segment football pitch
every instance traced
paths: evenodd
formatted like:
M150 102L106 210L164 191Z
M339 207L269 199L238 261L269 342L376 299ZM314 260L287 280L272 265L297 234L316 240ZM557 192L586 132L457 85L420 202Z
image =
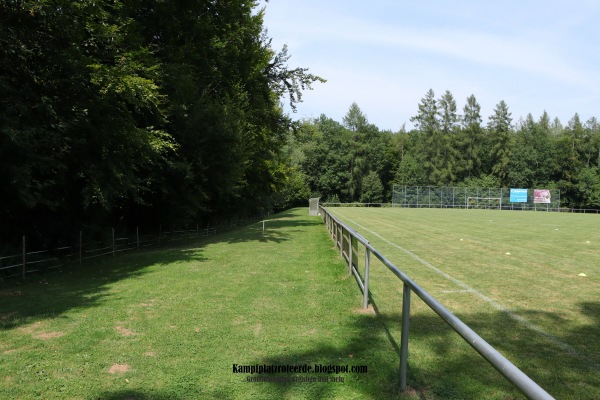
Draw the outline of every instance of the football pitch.
M600 218L596 215L484 210L384 208L328 208L334 216L355 229L387 258L462 320L524 372L556 398L600 399ZM409 349L409 385L433 388L447 377L442 375L428 376L427 372L432 365L445 366L450 379L474 383L503 378L427 307L416 295L412 299ZM370 289L372 302L388 328L390 338L399 343L402 283L375 258L371 257ZM508 390L508 384L498 382L498 390ZM448 393L448 397L461 396L457 393ZM359 270L364 270L363 257Z

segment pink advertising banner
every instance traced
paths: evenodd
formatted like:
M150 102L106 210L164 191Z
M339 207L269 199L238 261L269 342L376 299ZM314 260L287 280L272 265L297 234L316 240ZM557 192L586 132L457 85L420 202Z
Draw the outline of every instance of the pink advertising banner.
M534 203L551 203L551 197L550 190L546 189L534 189Z

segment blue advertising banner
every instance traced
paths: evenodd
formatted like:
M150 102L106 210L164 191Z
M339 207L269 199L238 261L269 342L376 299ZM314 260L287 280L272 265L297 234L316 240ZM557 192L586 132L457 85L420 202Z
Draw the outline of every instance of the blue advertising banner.
M528 190L526 189L512 189L511 187L510 192L510 202L519 203L526 203L528 200Z

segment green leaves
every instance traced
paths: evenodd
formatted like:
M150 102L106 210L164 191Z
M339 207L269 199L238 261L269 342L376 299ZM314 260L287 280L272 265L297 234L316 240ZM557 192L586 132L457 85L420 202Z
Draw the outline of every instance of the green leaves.
M10 199L0 214L5 222L0 238L17 236L17 231L48 233L48 226L36 226L34 214L42 214L60 232L60 225L122 221L126 223L176 223L216 213L253 212L256 206L270 208L291 174L282 150L291 121L283 113L279 101L286 95L293 106L301 100L301 92L324 80L300 68L289 68L287 47L276 55L263 31L262 12L254 13L257 2L237 0L225 2L189 1L180 2L99 0L87 1L47 0L0 3L0 146L0 196Z

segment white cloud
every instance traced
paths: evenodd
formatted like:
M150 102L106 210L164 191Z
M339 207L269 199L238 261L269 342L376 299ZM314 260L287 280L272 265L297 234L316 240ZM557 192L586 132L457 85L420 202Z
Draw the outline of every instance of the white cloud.
M474 94L482 106L484 121L500 100L507 100L515 120L531 111L537 118L544 109L565 123L576 111L585 119L596 113L600 95L599 55L595 50L600 31L596 23L599 6L594 2L570 1L522 2L504 2L501 8L495 3L469 1L456 4L440 1L411 3L376 0L371 2L307 1L301 3L280 0L268 2L266 24L276 49L287 42L291 52L290 66L308 66L311 72L328 79L328 83L315 85L315 90L304 95L305 102L299 105L299 113L317 116L322 113L340 121L352 102L356 101L372 122L384 129L397 129L416 112L418 102L429 88L433 88L439 97L447 88L453 93L461 110L467 95Z

